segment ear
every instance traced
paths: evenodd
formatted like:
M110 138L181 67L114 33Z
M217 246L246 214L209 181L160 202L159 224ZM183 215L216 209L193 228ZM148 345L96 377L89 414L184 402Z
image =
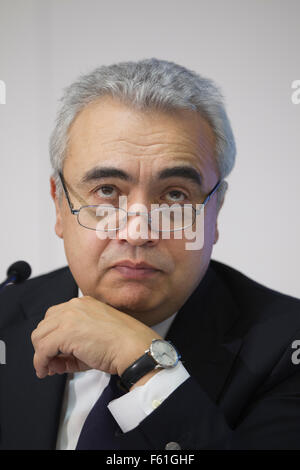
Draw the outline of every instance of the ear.
M215 232L215 236L213 244L216 244L219 238L219 232L217 222L216 223Z
M215 228L215 234L214 243L212 244L216 244L219 238L218 221L218 216L221 209L223 205L225 197L225 193L224 196L222 200L218 209L217 210L217 214Z
M56 215L55 231L58 237L63 238L63 233L62 214L62 207L57 195L57 189L56 185L55 180L52 176L50 179L50 193L55 205Z

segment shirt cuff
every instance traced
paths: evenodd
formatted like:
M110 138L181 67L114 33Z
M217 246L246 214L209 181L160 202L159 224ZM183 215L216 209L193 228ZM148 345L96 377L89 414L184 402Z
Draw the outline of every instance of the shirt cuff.
M141 421L145 418L156 408L178 387L187 379L191 376L190 375L180 360L174 368L167 369L163 369L152 377L143 385L136 387L131 391L118 398L113 400L108 404L108 408L119 425L123 432L127 432L138 426Z

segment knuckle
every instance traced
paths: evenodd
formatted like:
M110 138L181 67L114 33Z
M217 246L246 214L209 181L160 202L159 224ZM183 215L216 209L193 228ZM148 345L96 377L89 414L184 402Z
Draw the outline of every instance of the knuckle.
M33 364L35 369L38 367L38 363L39 364L37 355L35 353L33 360Z
M31 334L31 339L32 343L35 343L37 336L36 330L34 330Z
M54 313L55 307L56 306L52 306L47 309L47 310L44 318L47 318Z
M46 349L46 345L44 341L40 341L36 344L36 348L35 349L37 354L42 355L44 355L45 352L47 348Z

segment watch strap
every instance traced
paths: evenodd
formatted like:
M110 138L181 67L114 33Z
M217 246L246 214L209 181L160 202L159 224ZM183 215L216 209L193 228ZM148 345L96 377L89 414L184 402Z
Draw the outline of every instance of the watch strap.
M120 383L127 391L141 378L149 372L153 370L157 365L157 363L152 356L146 353L139 358L124 371L120 378Z

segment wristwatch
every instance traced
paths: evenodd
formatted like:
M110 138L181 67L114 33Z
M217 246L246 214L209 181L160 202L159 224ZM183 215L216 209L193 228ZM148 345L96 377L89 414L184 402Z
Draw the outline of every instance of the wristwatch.
M181 357L181 356L173 344L169 341L158 339L154 339L150 346L140 358L139 358L124 371L120 378L120 385L128 391L138 380L152 370L160 368L172 368L176 366Z

